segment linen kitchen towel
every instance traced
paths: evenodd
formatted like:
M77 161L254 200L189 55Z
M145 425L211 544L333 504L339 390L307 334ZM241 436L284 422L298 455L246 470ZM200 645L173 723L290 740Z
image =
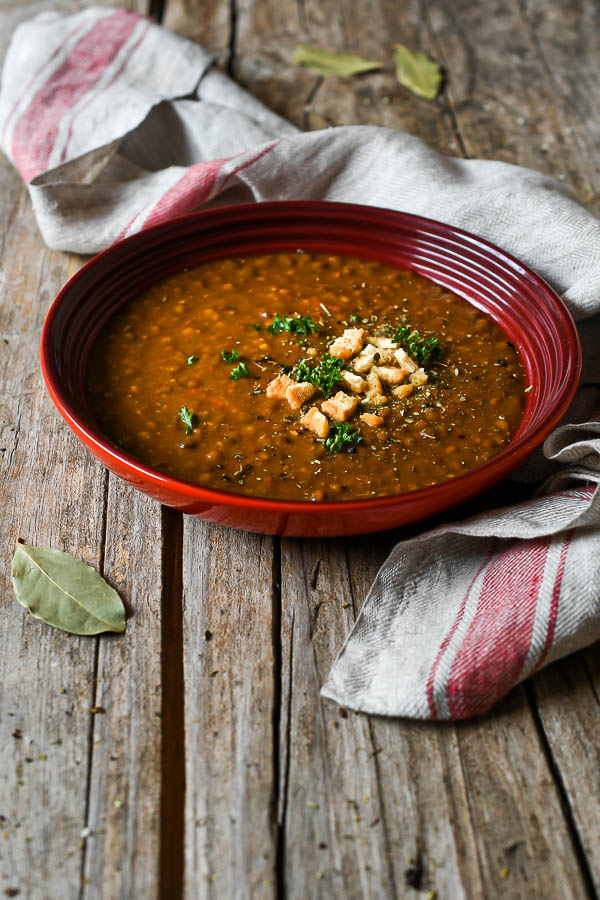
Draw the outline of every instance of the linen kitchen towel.
M443 528L397 546L382 568L322 692L339 703L368 712L429 718L458 718L484 712L514 684L543 665L600 637L600 502L595 485L600 478L600 425L596 419L600 360L600 222L586 211L562 184L541 173L497 161L457 159L441 155L412 136L390 129L354 125L302 134L212 67L208 52L129 11L93 7L70 17L48 11L16 29L6 58L0 96L0 144L26 182L41 233L49 247L88 254L151 225L208 205L254 200L313 199L362 203L420 214L472 231L519 257L545 277L562 296L578 323L584 347L584 371L579 393L563 425L545 442L546 460L539 453L521 473L525 479L552 475L543 493L532 502Z

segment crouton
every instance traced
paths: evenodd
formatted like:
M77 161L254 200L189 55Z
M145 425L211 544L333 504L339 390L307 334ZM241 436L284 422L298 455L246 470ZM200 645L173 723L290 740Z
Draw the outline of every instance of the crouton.
M361 351L354 361L353 365L354 371L359 374L363 374L369 371L375 360L375 356L378 352L377 348L373 345L369 343Z
M396 367L373 367L369 374L370 376L374 374L384 383L390 385L397 385L402 383L405 379L408 373L405 369Z
M420 387L428 382L428 376L423 368L418 368L414 373L409 376L409 382L415 386Z
M269 398L273 398L284 399L285 397L286 391L289 386L294 384L294 381L286 374L279 375L268 384L266 390L266 396Z
M380 349L394 350L398 347L398 343L386 337L370 337L369 339L370 343Z
M361 420L366 423L369 427L374 428L381 426L384 422L384 418L379 415L368 413L363 413L360 417Z
M360 393L367 389L367 381L358 375L345 370L341 374L341 380L343 385L353 393Z
M304 382L296 383L292 382L287 388L285 392L285 398L293 411L299 410L304 403L312 397L316 389L310 382Z
M316 407L312 407L299 419L300 425L314 432L320 438L326 439L329 435L330 429L327 417L320 412Z
M366 329L361 328L351 328L344 331L343 335L335 340L329 349L329 355L345 360L349 360L359 352L364 345L367 335Z
M383 389L382 387L381 380L376 370L374 366L367 376L368 391L371 393L383 393Z
M370 406L379 407L384 405L388 402L386 396L376 391L369 391L361 402L363 405Z
M399 399L403 399L411 395L414 389L413 384L403 384L399 386L394 388L393 388L391 393Z
M418 367L416 363L403 348L400 348L395 351L394 356L398 364L403 368L407 369L410 373L414 373Z
M321 411L337 421L346 421L354 412L359 402L358 398L350 396L341 391L330 399L325 401L321 405Z

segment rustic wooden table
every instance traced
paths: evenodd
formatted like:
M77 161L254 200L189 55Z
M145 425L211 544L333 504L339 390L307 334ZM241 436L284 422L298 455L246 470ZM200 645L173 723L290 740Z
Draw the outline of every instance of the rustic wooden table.
M38 359L39 330L51 299L82 260L44 248L21 179L2 157L0 194L2 273L0 311L1 614L0 619L0 891L28 898L389 898L583 898L600 893L600 664L597 645L547 669L519 687L484 720L448 726L385 720L347 713L319 698L319 689L378 567L401 532L347 540L309 541L263 537L219 528L160 507L112 477L84 451L61 421L42 385ZM567 182L587 205L598 205L600 126L600 8L596 0L548 3L543 0L210 0L134 1L133 6L216 51L218 64L270 106L305 129L369 122L408 130L450 154L500 159L539 168ZM125 636L82 639L58 632L25 615L12 595L9 572L15 538L72 552L98 567L126 600L130 620ZM422 49L445 65L447 85L436 103L419 100L396 83L389 63L394 40ZM386 70L351 80L321 79L291 63L291 51L302 41L388 61ZM45 8L76 9L86 3L0 0L2 45L17 22Z

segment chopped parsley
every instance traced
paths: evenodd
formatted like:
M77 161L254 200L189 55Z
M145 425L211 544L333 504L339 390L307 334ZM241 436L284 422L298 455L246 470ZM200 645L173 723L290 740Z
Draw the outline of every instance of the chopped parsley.
M196 355L192 355L188 357L186 361L189 366L193 365L194 363L198 361L199 357L195 356Z
M250 327L258 332L261 332L262 330L262 326L258 323L254 323L250 325Z
M303 382L308 382L319 389L328 397L331 395L337 382L341 381L341 373L345 364L343 360L325 353L324 355L315 367L311 369L307 359L301 359L292 372L292 376L296 381Z
M337 422L333 421L330 426L330 435L324 442L325 447L330 453L334 454L339 452L346 448L350 448L363 442L363 439L358 431L346 422Z
M228 364L239 360L239 353L236 349L230 351L223 349L221 352L222 359Z
M285 316L282 318L276 313L274 319L270 326L265 327L267 331L273 334L278 334L284 331L301 335L306 335L321 331L319 327L309 316Z
M422 366L439 355L441 349L439 339L435 337L423 338L418 331L413 331L410 325L402 325L397 328L393 336L393 340L403 345L411 357L421 366Z
M238 366L232 369L230 376L233 380L238 380L243 377L250 377L251 374L247 364L244 362L240 362Z
M186 434L192 433L195 423L196 415L188 409L187 406L183 406L179 412L179 416L183 423L186 427Z

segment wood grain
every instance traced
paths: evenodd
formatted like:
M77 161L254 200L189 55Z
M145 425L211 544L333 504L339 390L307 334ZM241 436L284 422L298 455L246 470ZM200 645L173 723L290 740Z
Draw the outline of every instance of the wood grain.
M105 470L84 451L59 417L43 387L38 358L39 337L45 312L57 291L80 264L75 257L46 250L32 216L28 198L17 174L3 157L0 169L1 187L3 276L0 299L0 450L2 523L0 582L3 615L0 619L0 723L1 762L0 889L10 897L15 890L27 898L77 897L85 886L86 844L105 828L104 841L112 841L110 866L95 865L95 896L118 896L104 892L104 885L115 886L117 869L138 873L128 853L146 846L136 827L136 803L121 812L121 835L115 838L114 822L99 809L110 804L113 785L101 802L94 792L90 803L92 743L98 700L96 685L98 661L106 694L118 693L117 667L105 668L112 652L105 650L107 639L80 638L57 631L26 615L15 602L9 580L10 558L17 537L70 552L102 570L103 562L123 585L115 550L129 521L122 504L107 512L107 479ZM72 12L86 3L36 3L6 5L0 12L0 33L5 41L16 24L50 7ZM148 728L145 719L132 713L123 694L121 712L134 728ZM137 648L151 649L151 629L137 632ZM135 792L135 779L132 793L142 807L151 804L151 793ZM113 641L113 662L123 654L126 637ZM144 777L155 779L157 772L148 768ZM131 756L138 780L144 776ZM106 521L112 530L105 545ZM130 840L121 840L123 832L130 832ZM154 739L148 729L146 746ZM149 841L146 857L153 851Z
M80 887L81 837L86 805L89 735L94 692L95 640L72 636L56 630L27 615L14 598L9 576L11 556L17 539L70 552L98 568L103 548L104 474L67 431L42 386L38 358L39 337L44 315L52 297L73 270L71 258L43 250L24 191L16 174L3 159L0 169L2 182L1 203L8 227L3 236L4 273L0 298L0 503L3 513L0 523L0 589L3 597L0 624L0 807L0 890L20 890L23 896L77 896Z
M88 808L84 827L85 841L83 899L142 896L149 899L158 895L160 852L160 821L162 682L161 650L163 585L161 547L163 537L160 506L111 476L107 499L106 541L103 565L105 576L127 602L127 632L121 637L104 636L99 639L97 669L91 734Z
M185 519L183 544L185 717L186 753L186 851L185 897L271 898L276 886L276 849L274 728L278 700L276 678L276 650L274 646L274 562L273 539L209 525L199 520Z

